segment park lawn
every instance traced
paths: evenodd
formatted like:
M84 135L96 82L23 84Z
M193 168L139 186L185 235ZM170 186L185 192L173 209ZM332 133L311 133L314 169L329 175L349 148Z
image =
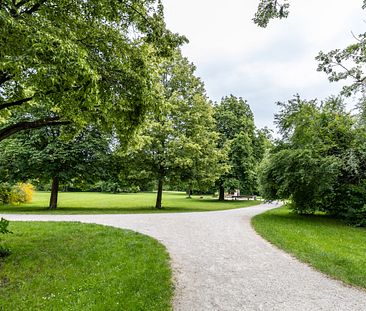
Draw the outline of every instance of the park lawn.
M341 222L324 215L306 216L301 216L294 214L286 207L268 211L253 218L252 224L257 232L263 237L280 248L290 253L302 261L307 263L330 276L352 285L359 287L366 288L366 229L348 226Z
M107 193L85 192L59 192L59 204L57 210L47 210L50 194L49 192L35 192L31 203L16 205L0 205L0 213L40 213L79 214L130 213L145 213L178 212L193 212L212 211L246 207L259 204L260 201L247 200L239 201L228 201L220 202L211 196L193 196L189 200L184 192L164 192L163 197L163 209L159 210L155 209L156 193L109 194Z
M0 310L109 310L138 310L157 311L172 310L172 301L173 289L169 255L163 245L151 238L131 231L97 225L75 223L39 222L10 222L10 230L14 232L5 236L3 240L12 251L11 255L0 260Z

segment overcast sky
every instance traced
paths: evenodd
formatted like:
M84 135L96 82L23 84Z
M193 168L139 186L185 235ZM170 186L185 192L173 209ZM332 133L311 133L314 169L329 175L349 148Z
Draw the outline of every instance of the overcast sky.
M252 21L259 0L162 0L165 7L165 16L168 28L187 37L191 42L183 47L183 54L197 66L197 74L205 84L208 95L213 101L218 101L224 96L231 94L246 99L254 112L257 127L267 126L274 129L273 116L277 110L276 101L285 101L298 92L305 99L316 98L321 99L339 92L341 85L328 82L326 74L316 71L317 65L315 58L320 50L325 52L337 48L343 48L355 41L351 32L358 34L364 32L365 28L366 11L361 10L362 0L291 0L290 16L283 20L272 20L266 29L258 28Z

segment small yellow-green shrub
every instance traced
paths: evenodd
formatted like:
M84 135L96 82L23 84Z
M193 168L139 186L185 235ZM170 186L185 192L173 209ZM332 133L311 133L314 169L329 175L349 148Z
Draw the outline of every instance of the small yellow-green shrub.
M0 183L0 204L10 204L25 203L30 202L32 201L34 188L32 184L28 183L18 183L14 185L10 185L9 183Z

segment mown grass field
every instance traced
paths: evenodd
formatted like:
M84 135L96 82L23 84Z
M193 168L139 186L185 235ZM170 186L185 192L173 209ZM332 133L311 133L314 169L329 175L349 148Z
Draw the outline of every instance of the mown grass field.
M105 193L77 192L60 192L58 209L54 210L47 210L50 194L49 192L35 192L32 202L27 204L13 205L0 205L0 213L48 213L71 214L90 214L113 213L145 213L178 212L193 212L212 211L246 207L259 204L260 201L247 200L243 201L229 201L221 202L211 196L193 196L189 200L184 192L164 192L163 197L163 209L159 210L155 209L156 193L109 194Z
M97 225L75 223L39 222L30 223L16 222L11 222L10 229L14 232L3 237L4 242L12 249L12 254L4 259L0 259L0 310L76 310L154 310L158 311L171 310L171 304L173 289L169 257L164 247L154 239L131 231Z
M282 249L292 254L302 261L329 275L346 283L360 287L366 288L366 229L350 227L341 222L323 215L307 216L300 216L293 214L285 206L259 215L253 218L252 223L255 229L259 234L272 243Z

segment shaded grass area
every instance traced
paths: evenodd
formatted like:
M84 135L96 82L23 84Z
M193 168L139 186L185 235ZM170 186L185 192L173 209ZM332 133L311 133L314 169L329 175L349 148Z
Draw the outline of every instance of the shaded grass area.
M50 192L35 192L34 197L32 202L27 204L13 205L6 205L0 206L0 213L32 213L87 214L120 213L145 213L178 212L196 212L221 210L245 207L259 204L260 201L247 200L243 201L228 201L220 202L211 196L193 196L189 200L184 192L164 192L163 197L163 209L159 210L155 209L156 193L111 194L105 193L79 192L61 192L59 195L59 205L57 210L47 210Z
M127 310L153 310L160 311L172 309L171 302L173 291L169 261L169 257L164 247L154 239L131 231L97 225L75 223L37 222L32 223L12 222L10 229L15 233L4 237L5 241L12 251L10 256L0 260L0 310Z
M284 207L278 209L272 210L256 216L253 218L252 223L256 231L263 237L280 248L292 254L302 261L308 263L317 269L348 284L354 285L359 287L366 288L366 229L350 227L339 221L323 215L307 216L301 216L293 214L288 208Z

